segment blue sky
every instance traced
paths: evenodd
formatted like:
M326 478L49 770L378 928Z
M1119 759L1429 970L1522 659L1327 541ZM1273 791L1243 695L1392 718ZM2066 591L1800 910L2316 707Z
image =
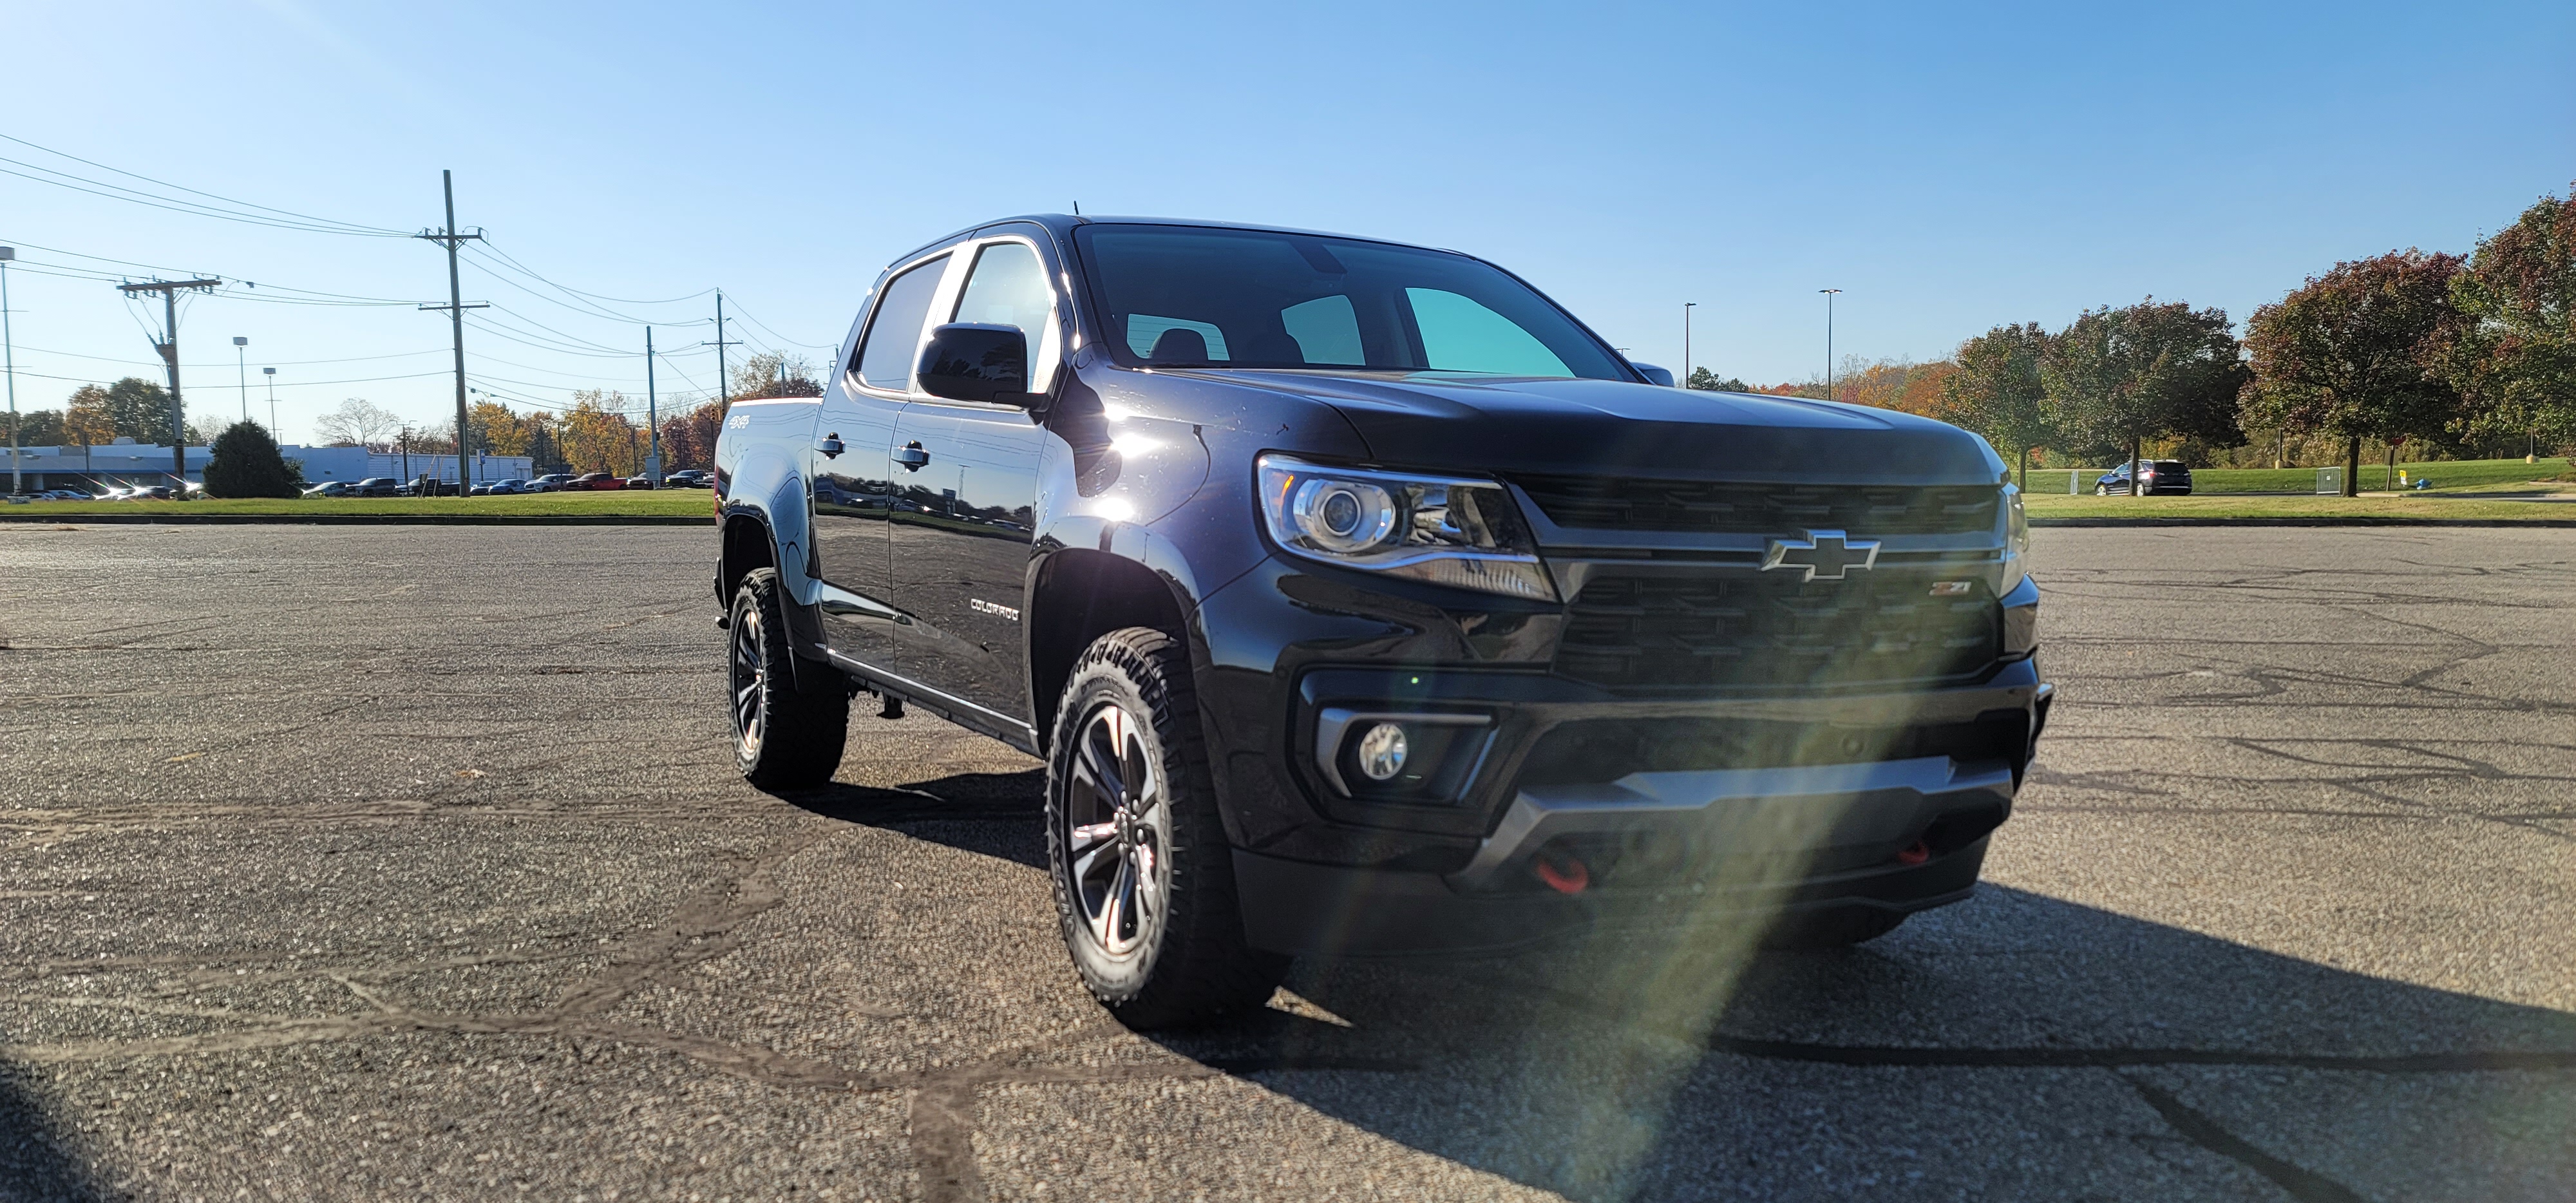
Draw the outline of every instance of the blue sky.
M2458 251L2576 176L2576 6L2561 4L2096 6L1323 4L1225 5L323 5L294 0L201 0L185 4L34 4L13 15L0 133L193 189L361 225L408 231L437 223L439 169L455 169L460 220L545 279L602 296L658 300L724 287L754 347L837 342L874 271L902 249L986 217L1038 210L1209 216L1389 237L1472 251L1522 273L1641 359L1680 366L1682 303L1697 301L1693 360L1761 383L1806 376L1823 366L1821 287L1838 286L1837 351L1925 359L2000 321L2064 322L2082 307L2154 296L2220 306L2239 318L2335 261L2407 246ZM158 374L137 319L106 282L38 274L63 263L151 275L63 251L346 296L443 302L444 259L429 243L272 229L140 207L0 174L0 241L25 247L11 280L21 408L57 407L75 380ZM191 410L235 406L232 335L249 336L250 376L278 364L284 434L350 395L429 421L451 406L444 318L403 304L330 307L222 296L191 301L181 324ZM543 285L468 264L465 299L500 303L468 331L469 371L496 393L555 405L588 384L642 392L642 318L657 322L664 389L712 388L708 297L587 312ZM0 157L117 180L12 142Z

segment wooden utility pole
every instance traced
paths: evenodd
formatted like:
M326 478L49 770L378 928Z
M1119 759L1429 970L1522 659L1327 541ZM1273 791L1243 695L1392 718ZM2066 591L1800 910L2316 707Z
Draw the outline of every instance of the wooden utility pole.
M467 389L462 344L462 311L466 308L488 307L483 303L468 306L461 302L458 261L458 246L462 241L483 239L481 231L469 234L458 233L455 220L451 171L442 170L446 220L443 232L424 231L414 237L441 243L446 247L450 270L451 300L448 306L421 305L422 310L442 310L451 312L454 354L456 417L455 432L459 474L458 483L460 497L470 491L470 461Z
M119 290L131 296L158 291L165 299L165 336L152 344L165 361L172 412L175 497L186 497L185 459L187 442L181 393L181 375L177 349L176 292L184 290L210 290L222 285L221 279L205 278L193 280L119 284Z

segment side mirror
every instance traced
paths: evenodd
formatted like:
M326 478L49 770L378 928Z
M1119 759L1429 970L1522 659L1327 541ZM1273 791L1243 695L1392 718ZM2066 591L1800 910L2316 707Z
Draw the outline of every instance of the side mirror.
M1631 366L1646 378L1649 383L1665 387L1672 387L1676 383L1671 370L1658 366L1631 360Z
M1029 406L1034 399L1026 390L1028 378L1026 337L1017 326L953 323L936 327L921 353L915 378L922 389L934 396L955 400Z

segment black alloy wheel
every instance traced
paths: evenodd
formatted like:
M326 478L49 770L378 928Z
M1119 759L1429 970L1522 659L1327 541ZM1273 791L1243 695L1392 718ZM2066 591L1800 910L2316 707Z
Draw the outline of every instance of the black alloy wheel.
M1159 933L1169 889L1171 819L1155 763L1160 757L1148 745L1139 720L1115 700L1100 701L1079 724L1062 817L1072 900L1082 922L1103 953L1123 957Z

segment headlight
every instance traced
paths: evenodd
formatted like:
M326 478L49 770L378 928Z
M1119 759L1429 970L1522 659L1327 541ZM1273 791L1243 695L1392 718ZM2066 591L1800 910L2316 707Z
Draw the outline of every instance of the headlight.
M1553 602L1558 596L1509 492L1494 481L1331 467L1274 454L1260 457L1256 467L1264 517L1272 538L1286 551L1313 559L1452 586Z
M2024 500L2019 487L2008 484L2003 487L2007 515L2006 572L1999 595L2008 593L2026 577L2029 557L2030 533Z

